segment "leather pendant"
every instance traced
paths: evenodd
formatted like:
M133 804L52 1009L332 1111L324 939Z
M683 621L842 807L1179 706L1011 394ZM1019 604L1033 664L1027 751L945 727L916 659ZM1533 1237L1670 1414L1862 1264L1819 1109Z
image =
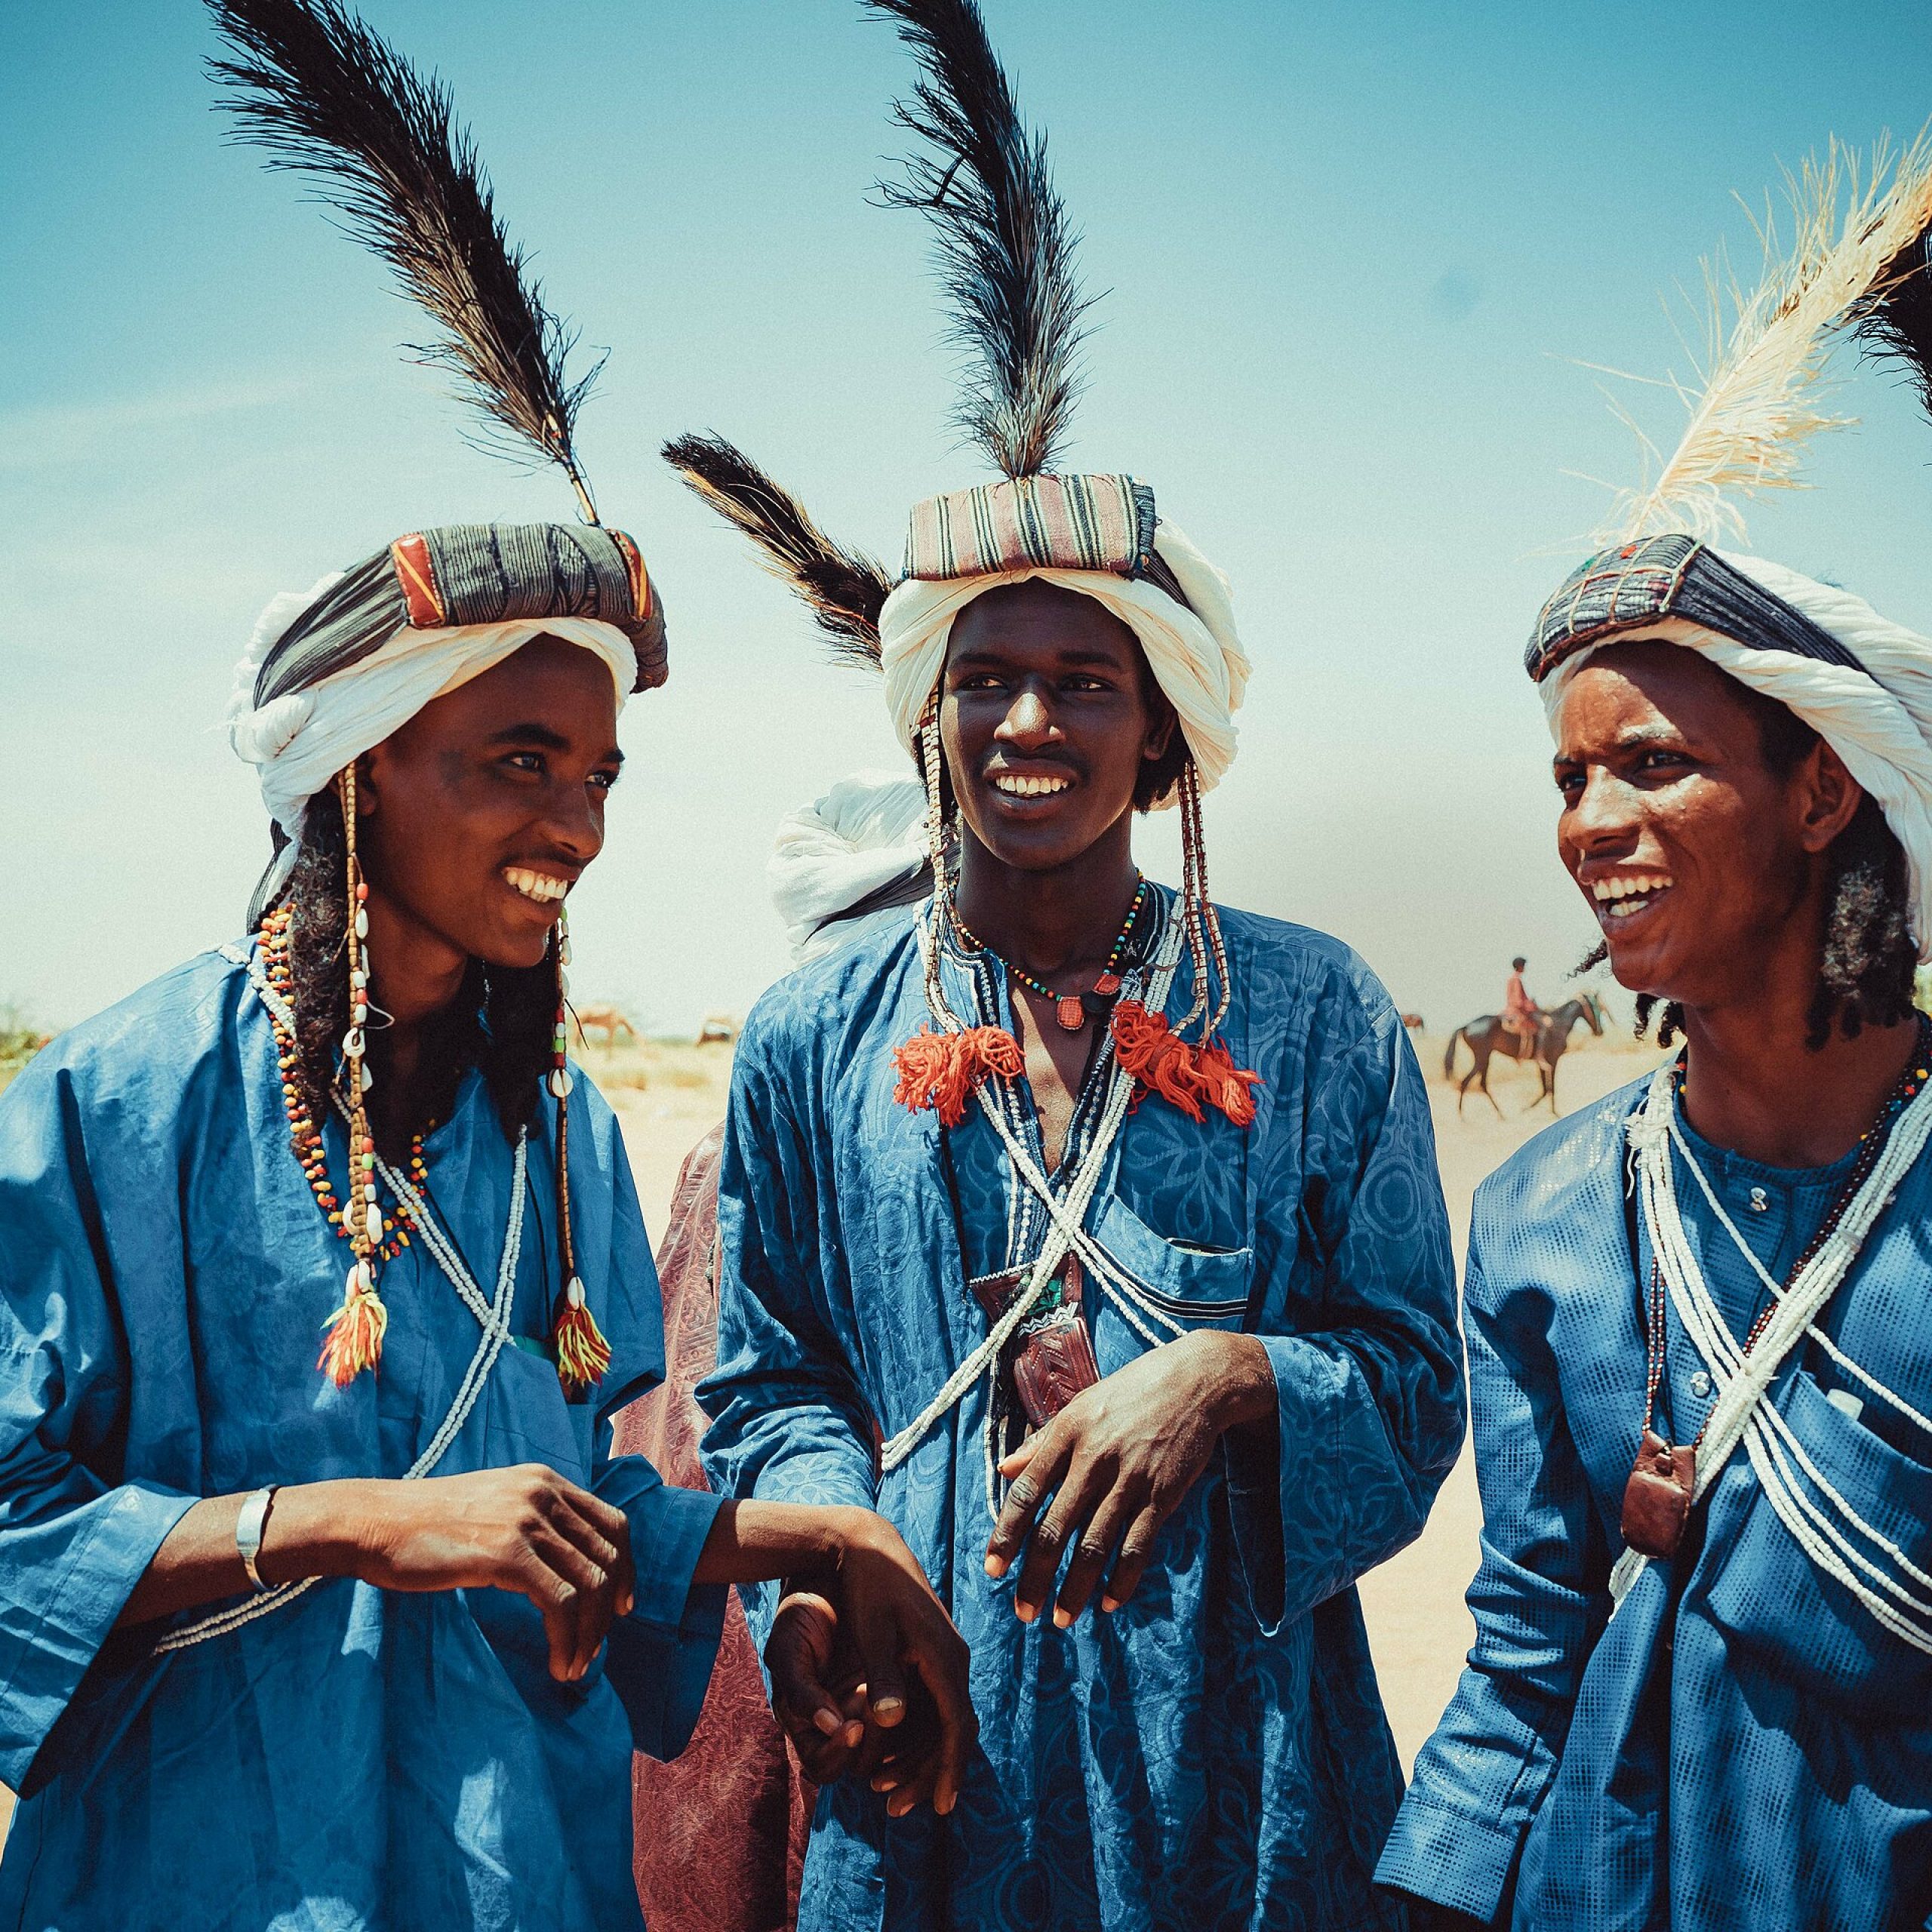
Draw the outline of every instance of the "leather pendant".
M1087 1023L1086 1011L1081 998L1076 995L1063 995L1055 999L1054 1014L1057 1023L1063 1030L1070 1033L1078 1033Z
M1110 999L1121 991L1122 982L1120 974L1108 970L1101 974L1092 989L1093 992L1104 999Z
M1042 1427L1078 1394L1101 1379L1082 1308L1084 1274L1077 1258L1069 1254L1057 1272L1060 1291L1057 1307L1039 1325L1024 1333L1008 1355L1010 1372L1022 1412L1032 1428ZM1026 1278L1026 1270L1014 1270L979 1279L970 1284L990 1321L996 1321Z
M1623 1499L1620 1527L1626 1545L1646 1556L1663 1560L1674 1557L1681 1544L1694 1488L1695 1445L1669 1445L1652 1429L1646 1429Z

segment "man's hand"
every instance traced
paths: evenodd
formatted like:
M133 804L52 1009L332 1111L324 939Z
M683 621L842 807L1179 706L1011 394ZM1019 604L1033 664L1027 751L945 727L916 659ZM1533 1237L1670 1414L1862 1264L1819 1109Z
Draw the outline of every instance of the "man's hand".
M278 1493L265 1533L257 1567L269 1583L315 1574L349 1574L385 1589L414 1593L489 1586L525 1595L541 1612L549 1643L550 1674L561 1682L580 1680L597 1654L614 1618L629 1613L635 1589L627 1520L622 1512L542 1465L529 1464L414 1481L356 1480L291 1487Z
M811 1549L811 1581L788 1590L766 1645L765 1661L773 1676L774 1711L792 1739L808 1774L823 1781L851 1772L870 1774L874 1788L887 1792L888 1814L900 1817L928 1800L942 1816L954 1808L979 1729L969 1695L968 1649L897 1530L872 1510L750 1503L736 1504L727 1534L735 1534L741 1546Z
M999 1466L1012 1484L989 1544L985 1568L995 1578L1005 1574L1024 1543L1027 1551L1014 1598L1017 1614L1030 1622L1044 1602L1068 1545L1078 1545L1054 1607L1055 1623L1069 1626L1109 1569L1101 1608L1110 1612L1131 1598L1149 1561L1158 1532L1202 1472L1220 1437L1230 1428L1273 1417L1277 1398L1272 1364L1254 1336L1202 1330L1147 1352L1084 1391Z

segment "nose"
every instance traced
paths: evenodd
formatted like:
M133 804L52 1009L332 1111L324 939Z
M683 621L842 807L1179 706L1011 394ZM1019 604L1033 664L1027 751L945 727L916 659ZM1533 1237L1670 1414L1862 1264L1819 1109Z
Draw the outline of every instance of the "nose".
M1062 736L1043 691L1036 685L1029 683L1020 688L994 734L997 742L1020 751L1034 751Z
M601 792L593 795L592 786L565 783L555 786L543 821L543 832L559 854L580 866L587 866L601 851L605 837Z
M1563 813L1562 837L1584 857L1603 854L1633 843L1640 826L1641 796L1636 789L1601 766L1586 767L1583 788Z

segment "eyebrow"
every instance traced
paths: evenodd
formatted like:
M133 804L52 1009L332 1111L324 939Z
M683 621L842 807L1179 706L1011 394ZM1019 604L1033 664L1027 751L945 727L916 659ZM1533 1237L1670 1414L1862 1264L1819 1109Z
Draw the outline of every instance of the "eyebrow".
M1054 654L1054 667L1061 669L1094 666L1118 672L1127 669L1119 653L1098 647L1071 647ZM983 645L968 648L955 654L950 660L953 666L996 666L1010 663L1020 653L1001 648L995 642Z
M1611 748L1614 752L1662 745L1690 750L1682 734L1675 728L1665 723L1652 725L1637 726L1618 734ZM1574 764L1586 761L1584 755L1559 751L1552 756L1553 765Z
M489 742L493 745L520 744L560 752L571 749L571 740L549 727L534 721L527 721L506 728L493 735ZM625 755L619 747L612 746L595 763L623 765Z

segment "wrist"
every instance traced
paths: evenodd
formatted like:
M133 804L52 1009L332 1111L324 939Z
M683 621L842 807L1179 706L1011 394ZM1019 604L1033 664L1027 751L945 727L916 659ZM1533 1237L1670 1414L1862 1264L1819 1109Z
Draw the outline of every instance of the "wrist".
M367 1479L338 1479L278 1487L264 1529L256 1566L265 1583L272 1586L308 1577L358 1574L361 1561L374 1546L374 1530L382 1509L377 1492L392 1485Z
M1274 1419L1278 1397L1272 1361L1260 1339L1251 1334L1204 1330L1186 1337L1186 1345L1193 1349L1204 1383L1201 1398L1204 1410L1212 1417L1217 1435Z

